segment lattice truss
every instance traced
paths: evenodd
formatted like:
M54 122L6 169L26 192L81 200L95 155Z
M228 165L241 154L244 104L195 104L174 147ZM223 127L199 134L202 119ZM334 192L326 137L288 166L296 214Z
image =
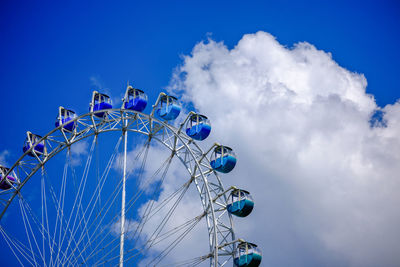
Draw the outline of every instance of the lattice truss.
M233 229L231 214L227 210L227 194L229 190L224 189L220 178L210 165L210 156L201 149L192 138L183 133L181 128L175 127L150 115L130 110L120 109L107 110L106 116L100 119L92 113L85 114L74 119L77 126L72 132L65 130L62 125L54 129L40 139L39 142L44 141L46 149L42 155L36 153L33 147L22 156L18 160L3 177L9 174L16 176L16 181L9 190L0 191L0 220L16 196L20 195L21 189L35 173L59 152L88 137L111 131L127 131L140 133L158 141L170 150L172 154L179 158L189 173L189 183L193 183L198 190L204 211L201 216L205 218L208 229L210 249L210 254L202 256L210 259L211 266L223 266L232 258L235 247L235 237ZM32 153L34 157L27 156L28 153Z

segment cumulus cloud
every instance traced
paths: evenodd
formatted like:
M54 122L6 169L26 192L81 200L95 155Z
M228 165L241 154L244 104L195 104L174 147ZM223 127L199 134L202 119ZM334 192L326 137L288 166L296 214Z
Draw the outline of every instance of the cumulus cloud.
M127 237L126 238L128 239L133 235L135 231L138 226L138 222L135 221L130 219L125 219L124 232L125 233ZM121 217L119 217L117 221L114 223L110 225L110 229L111 233L115 236L120 236L121 232Z
M226 185L236 185L252 192L256 202L255 211L247 218L235 218L236 235L259 244L264 252L264 266L400 266L399 224L400 186L400 102L378 108L373 96L366 93L367 81L364 75L347 70L336 63L331 54L320 50L306 42L299 43L290 48L284 46L268 33L245 34L234 48L229 49L222 43L211 40L197 44L190 55L184 57L184 62L176 71L169 87L170 92L182 97L184 101L192 103L196 109L210 118L213 126L211 138L234 148L238 156L238 164L232 172L222 177ZM381 123L370 124L376 109L382 113Z
M156 264L152 260L166 249L175 240L189 228L190 224L172 235L168 234L179 226L203 213L199 195L194 185L189 187L176 209L172 212L172 208L182 192L181 190L174 197L170 198L174 193L190 180L190 175L175 156L168 165L166 164L171 154L169 150L157 143L152 143L146 152L143 145L136 146L127 153L127 167L128 179L138 179L134 194L139 190L143 190L144 194L142 196L143 202L139 201L140 206L135 208L133 213L128 213L126 219L126 238L129 246L140 249L149 248L144 250L144 256L139 266L147 266ZM208 254L208 234L204 218L190 232L168 255L162 262L163 266L170 266L174 263ZM111 233L115 236L119 235L121 223L119 219L110 226ZM114 169L122 172L122 164L123 156L119 153ZM137 230L141 222L139 218L146 218L142 226ZM144 216L151 206L151 216ZM142 166L144 156L146 159L146 164ZM170 218L166 220L167 214L172 214ZM164 220L166 224L160 228ZM139 180L138 173L142 173ZM171 200L167 202L163 202L167 199ZM162 187L158 191L158 186Z

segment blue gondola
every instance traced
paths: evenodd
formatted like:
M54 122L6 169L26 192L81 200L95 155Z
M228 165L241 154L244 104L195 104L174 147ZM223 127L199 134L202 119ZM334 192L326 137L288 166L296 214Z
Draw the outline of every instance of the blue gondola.
M177 118L181 110L181 107L178 102L176 97L173 96L163 95L160 100L158 109L157 110L157 115L161 118L165 120L173 120Z
M133 110L140 112L142 112L146 107L148 100L147 96L142 90L134 88L130 86L129 85L125 94L123 108Z
M254 201L252 197L248 191L239 189L234 189L229 196L227 208L228 212L239 217L245 217L249 215L252 211L254 206Z
M76 126L76 122L72 121L73 120L77 117L74 111L63 108L65 107L60 106L59 109L59 114L57 118L55 123L55 127L58 127L63 124L66 123L63 127L63 129L69 132L71 132L75 130ZM72 122L68 123L66 122L70 121Z
M246 242L241 242L236 249L234 256L234 263L236 267L256 267L260 265L262 258L262 254L260 249L254 244Z
M226 146L217 146L214 150L213 155L212 153L211 161L210 163L212 168L217 171L224 173L228 173L229 172L235 167L236 163L236 158L235 154L232 149Z
M186 124L186 134L196 140L200 140L200 141L205 139L209 136L211 129L211 125L207 117L203 115L196 114L192 114Z
M92 100L90 104L90 112L96 112L95 114L94 115L100 118L104 118L105 117L107 113L105 112L97 112L98 111L103 110L112 109L112 106L110 97L105 94L100 93L96 91L94 91L92 95Z
M24 153L29 150L33 145L34 147L32 150L28 155L34 157L36 153L37 156L44 154L45 150L45 144L44 140L40 142L39 141L42 137L38 135L36 135L28 131L27 134L27 136L23 147L23 151Z
M4 167L0 165L0 189L2 190L6 190L11 188L11 184L15 183L16 181L16 180L13 176L9 175L8 174L6 179L4 179L2 178L6 176L5 175L9 170L9 168Z

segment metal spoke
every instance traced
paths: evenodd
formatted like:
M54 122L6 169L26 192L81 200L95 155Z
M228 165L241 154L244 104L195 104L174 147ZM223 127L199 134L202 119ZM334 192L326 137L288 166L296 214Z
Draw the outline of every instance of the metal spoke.
M112 109L107 111L104 118L100 118L90 113L75 118L76 130L69 132L64 129L62 124L39 139L46 145L46 153L42 155L37 154L34 149L30 149L34 157L28 155L29 151L20 157L14 165L10 167L10 172L15 171L18 181L11 189L0 193L0 203L4 203L4 208L0 212L0 221L15 198L38 170L43 170L40 186L41 210L39 220L24 199L20 198L21 219L26 233L26 243L10 243L10 238L6 239L28 264L48 266L78 264L82 259L82 264L100 263L104 260L113 260L115 253L108 259L95 258L99 256L98 249L102 247L119 247L119 266L133 258L131 254L141 252L142 257L154 246L167 238L174 237L174 242L153 259L152 264L158 265L191 230L195 221L162 232L191 184L195 184L205 213L200 217L205 219L210 237L209 254L205 257L199 257L186 264L192 267L209 258L211 266L224 266L233 252L234 246L220 246L235 239L230 215L226 210L227 196L221 180L211 167L209 158L197 144L181 130L153 116L129 110L119 109ZM144 196L144 190L156 177L142 178L149 148L153 142L159 142L171 155L157 172L162 174L154 189L154 194L161 192L164 179L173 158L177 158L188 172L190 177L189 181L157 203L151 198L147 202L144 214L140 217L134 236L135 240L140 237L144 226L158 213L167 211L141 249L126 247L126 216ZM122 180L114 184L114 189L106 193L103 192L109 183L107 179L114 157L106 165L102 175L97 168L97 182L93 188L87 188L93 155L99 135L108 132L120 132L124 143ZM128 132L143 134L149 137L136 157L143 155L142 165L136 169L135 178L140 182L135 193L127 196L127 180L131 173L127 169L127 160ZM92 136L94 136L83 167L83 172L80 181L75 182L76 175L70 163L70 147ZM56 155L67 148L65 164L57 186L59 191L55 190L51 182L46 176L44 166ZM119 217L120 235L111 238L111 225L116 223ZM121 207L119 213L115 213L116 200L121 192ZM99 169L99 157L96 153L95 165ZM75 188L75 192L68 191L68 187ZM31 222L38 227L33 229ZM35 239L40 237L41 244ZM6 232L1 231L4 238ZM220 249L224 254L218 254ZM220 262L218 256L223 257ZM69 175L69 167L72 171Z

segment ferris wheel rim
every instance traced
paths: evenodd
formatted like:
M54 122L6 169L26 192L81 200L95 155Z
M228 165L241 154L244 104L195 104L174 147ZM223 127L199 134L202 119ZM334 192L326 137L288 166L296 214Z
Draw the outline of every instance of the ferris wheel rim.
M121 116L107 121L107 123L118 120L116 118L123 120L126 113L135 116L134 120L141 116L148 119L150 124L155 122L172 132L174 136L182 142L191 155L195 164L200 171L199 174L205 185L209 201L205 203L201 200L204 213L211 211L212 221L212 226L207 219L207 227L209 228L210 242L210 257L214 258L214 266L218 266L218 250L219 246L217 238L217 223L207 177L201 170L200 163L189 145L193 145L204 155L206 155L198 144L190 137L186 135L184 131L175 127L167 122L157 118L152 114L146 114L141 112L125 109L108 109L107 116L113 112L120 113ZM71 142L66 141L55 153L50 153L42 162L34 152L38 162L36 166L23 181L19 181L18 187L13 187L14 190L6 205L3 209L0 215L0 222L15 197L19 194L21 190L34 174L52 158L70 146L92 136L113 131L123 131L125 127L117 127L110 129L97 129L94 117L96 113L101 113L101 111L87 113L79 116L53 129L41 137L38 142L48 141L51 136L58 131L64 133L63 127L67 124L72 122L78 122L85 118L91 118L93 125L87 125L87 128L94 129L94 131L87 135L77 134ZM20 165L24 158L28 156L34 150L33 146L23 154L9 169L9 174ZM206 156L205 158L208 164L210 170L215 176L220 187L225 191L221 180L217 173L212 169ZM135 132L149 136L154 134L141 131L126 127L125 130L131 132ZM234 239L234 232L231 214L227 213L229 217L229 223L232 239ZM173 151L164 141L152 135L151 138L156 140L172 151ZM184 162L180 156L174 155L183 163L190 175L192 175ZM197 184L197 178L194 180L201 199L201 193ZM226 194L223 195L226 201Z

